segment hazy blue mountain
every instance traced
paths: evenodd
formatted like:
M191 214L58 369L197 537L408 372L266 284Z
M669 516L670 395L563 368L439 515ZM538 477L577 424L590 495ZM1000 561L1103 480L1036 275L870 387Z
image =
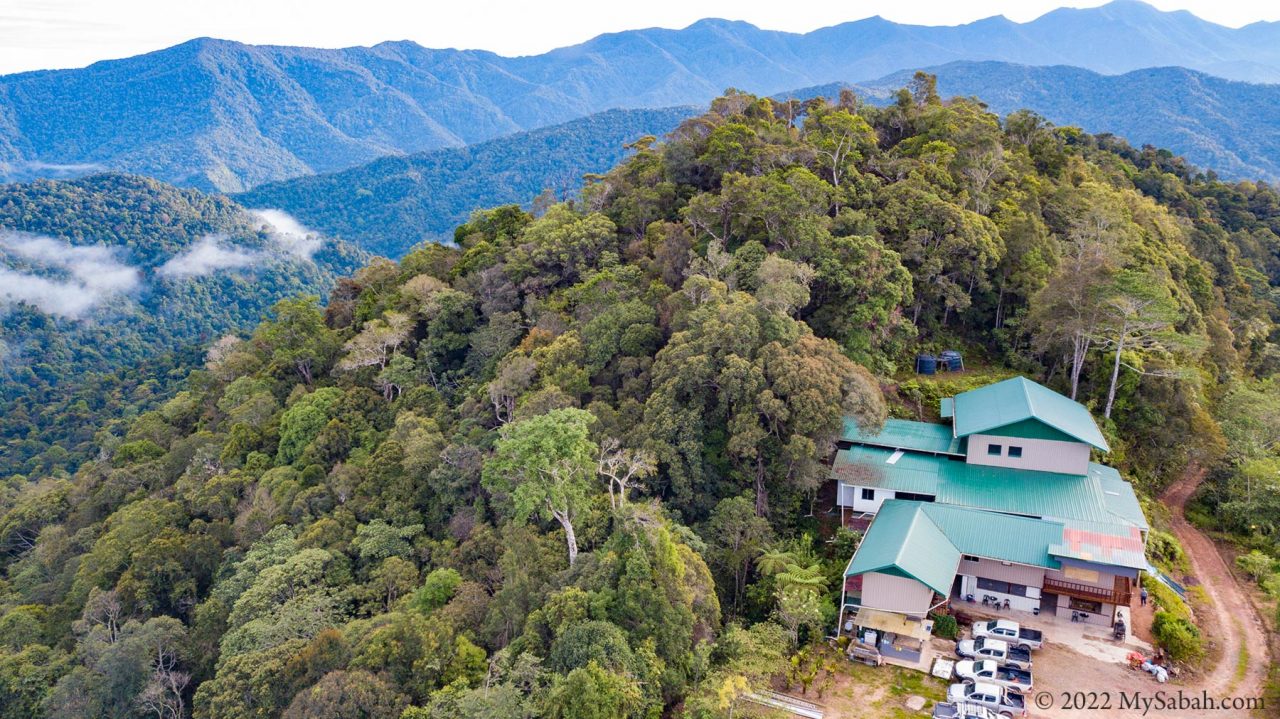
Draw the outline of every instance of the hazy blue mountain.
M611 110L563 124L464 147L406 156L392 156L337 173L301 177L263 185L235 198L247 206L284 209L307 225L356 243L371 252L398 257L418 241L451 238L452 229L466 221L474 209L510 203L526 204L545 189L563 197L580 186L584 174L605 171L620 161L627 151L625 146L646 135L662 136L699 110L693 106L651 110Z
M584 43L535 56L508 58L484 51L427 49L407 41L335 50L247 45L211 39L194 40L162 51L73 70L32 72L0 77L0 180L78 174L92 167L128 170L191 186L237 191L271 180L348 168L387 154L413 153L474 143L615 108L666 107L704 102L730 86L764 94L823 83L879 77L904 68L935 66L958 60L992 60L1034 65L1073 65L1108 74L1148 67L1182 66L1234 79L1280 82L1280 23L1258 23L1235 30L1203 21L1186 12L1162 12L1140 2L1122 0L1099 8L1057 10L1026 24L995 17L955 27L910 26L873 18L799 34L763 30L742 22L703 20L681 30L645 29L602 35Z
M941 96L976 96L1001 115L1026 107L1061 125L1077 125L1092 133L1113 133L1137 145L1150 144L1182 154L1195 164L1229 177L1280 180L1280 86L1230 81L1186 69L1172 67L1144 69L1111 76L1066 66L1038 67L995 62L958 62L926 69L937 76ZM837 95L844 86L875 102L887 102L895 91L909 81L914 71L899 71L874 81L822 85L779 94L801 98Z

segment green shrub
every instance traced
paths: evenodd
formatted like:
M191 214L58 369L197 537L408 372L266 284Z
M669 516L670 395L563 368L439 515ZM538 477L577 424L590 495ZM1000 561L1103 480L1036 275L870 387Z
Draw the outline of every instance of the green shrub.
M1256 549L1238 556L1235 561L1237 567L1256 582L1261 583L1274 572L1275 560L1266 554Z
M1179 616L1164 610L1156 610L1152 627L1153 636L1170 658L1176 661L1188 661L1204 657L1205 650L1200 632L1188 618Z
M1173 569L1181 569L1186 567L1186 558L1184 552L1177 539L1171 534L1158 530L1152 530L1148 536L1147 551L1148 557L1156 564L1163 567Z
M461 576L456 570L449 568L437 568L428 574L423 584L415 593L412 604L415 608L424 613L429 613L447 604L453 597L462 580Z
M149 439L142 439L121 444L116 450L112 463L114 467L119 467L146 461L157 458L165 454L165 450Z
M959 634L959 627L957 621L953 616L944 614L932 613L929 617L934 620L933 634L944 639L953 640L957 638Z
M1148 590L1149 598L1156 608L1163 610L1175 616L1189 620L1191 619L1191 611L1187 604L1170 588L1158 579L1150 575L1144 575L1142 581L1144 587Z

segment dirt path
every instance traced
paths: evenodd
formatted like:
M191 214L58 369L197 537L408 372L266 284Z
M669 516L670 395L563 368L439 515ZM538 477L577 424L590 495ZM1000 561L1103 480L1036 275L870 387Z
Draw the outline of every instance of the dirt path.
M1180 541L1190 561L1193 573L1213 602L1201 627L1206 636L1215 638L1223 653L1212 670L1196 682L1196 688L1203 688L1213 695L1260 696L1269 663L1269 644L1264 625L1246 591L1239 583L1223 556L1213 542L1185 519L1184 507L1205 476L1204 469L1192 469L1163 493L1161 499L1170 509L1172 529ZM1248 663L1243 677L1239 676L1238 668L1242 650L1247 651Z

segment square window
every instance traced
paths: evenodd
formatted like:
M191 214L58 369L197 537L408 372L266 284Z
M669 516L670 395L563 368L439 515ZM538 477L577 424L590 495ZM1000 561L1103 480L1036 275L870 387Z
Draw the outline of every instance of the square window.
M1008 449L1008 456L1011 458L1020 458L1022 455L1022 447L1018 446L1010 446Z
M987 448L987 454L993 456L1000 456L1002 453L1002 445L998 444L989 444Z
M875 499L875 493L874 489L866 488L861 489L861 499L870 501Z

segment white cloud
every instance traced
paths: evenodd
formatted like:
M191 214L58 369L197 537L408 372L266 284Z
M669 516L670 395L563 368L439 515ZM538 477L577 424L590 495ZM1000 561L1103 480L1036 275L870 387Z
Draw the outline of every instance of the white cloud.
M185 251L172 257L156 271L159 276L181 279L208 275L220 270L241 268L251 266L262 259L261 253L251 252L232 246L226 246L222 244L223 237L210 235L202 238Z
M140 271L121 261L116 250L102 246L77 246L49 237L13 232L0 232L0 247L43 268L51 269L63 277L45 277L0 266L0 304L23 302L34 305L48 313L77 318L109 298L134 291L141 286Z
M60 315L70 318L79 318L103 298L99 295L76 282L60 282L37 276L16 272L7 268L0 267L0 302L7 304L20 302L36 306L46 313Z
M314 254L323 244L323 239L315 232L307 228L286 212L276 209L252 209L248 212L268 226L271 239L282 249L298 258L310 260Z

